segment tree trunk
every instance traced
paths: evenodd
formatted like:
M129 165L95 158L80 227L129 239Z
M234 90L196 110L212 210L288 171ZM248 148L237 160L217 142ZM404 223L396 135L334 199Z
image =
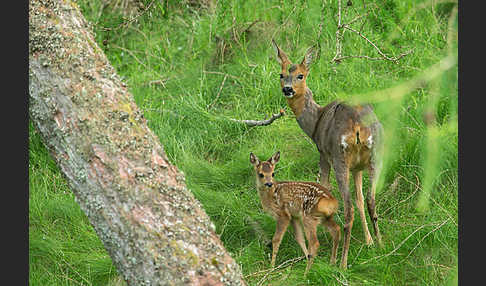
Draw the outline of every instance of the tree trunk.
M225 249L215 232L215 228L200 204L186 187L183 173L169 162L159 140L147 126L142 113L137 107L132 97L95 41L85 20L75 3L69 0L31 0L29 7L29 107L30 117L48 149L66 178L81 208L87 216L123 278L131 285L245 285L242 279L241 270Z

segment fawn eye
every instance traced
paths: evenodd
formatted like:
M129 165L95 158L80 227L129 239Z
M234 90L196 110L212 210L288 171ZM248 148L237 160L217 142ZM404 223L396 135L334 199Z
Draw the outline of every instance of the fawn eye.
M297 77L297 79L302 80L304 76L303 74L299 74Z
M283 79L284 75L283 77L283 74L280 74L280 79Z
M261 173L259 173L259 177L262 178L265 176Z
M274 173L272 173L272 177L274 177Z

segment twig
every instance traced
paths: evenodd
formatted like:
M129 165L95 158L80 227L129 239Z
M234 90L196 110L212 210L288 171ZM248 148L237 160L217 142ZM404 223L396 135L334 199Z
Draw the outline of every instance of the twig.
M156 85L160 84L161 85L165 88L166 88L165 83L166 82L170 80L172 78L170 77L166 78L157 80L153 80L148 82L146 82L142 85Z
M336 61L336 59L342 57L341 55L342 51L340 36L341 30L341 0L338 0L338 27L336 31L336 53L332 61L340 63L338 62L340 61Z
M225 75L221 84L218 92L215 98L212 103L208 106L208 110L211 109L216 102L219 98L223 87L226 80L228 76L226 75Z
M265 275L257 284L257 286L258 286L262 285L270 274L282 268L287 264L291 264L288 266L290 266L304 259L306 257L304 256L299 256L301 257L294 258L286 261L282 263L278 266L272 269L269 269L267 273Z
M211 74L215 74L227 76L234 79L239 80L240 80L240 78L236 76L221 72L215 71L209 71L203 70L204 73Z
M386 254L374 257L371 258L359 264L365 264L373 260L378 260L389 256L396 252L405 242L417 232L423 228L429 226L435 225L438 223L434 223L430 224L426 224L422 225L415 230L411 233L390 252ZM445 220L448 221L449 219Z
M383 210L383 215L387 214L387 212L391 209L397 209L398 205L399 205L405 202L414 196L420 189L420 187L416 184L414 184L416 187L415 191L406 198L400 201L394 205L390 207L384 211ZM403 176L399 175L399 177L404 179L408 182L412 184L414 183L412 182L411 182Z
M332 276L341 284L345 286L348 286L349 285L347 281L345 280L346 281L341 281L337 276L333 274Z
M152 2L140 13L131 19L127 21L123 22L116 27L114 28L110 28L102 27L101 29L105 31L108 31L117 30L122 27L125 26L126 28L126 26L134 21L142 15L146 13L148 11L155 1L156 0L152 0Z
M126 52L130 55L141 65L145 68L145 69L150 70L142 61L138 59L132 51L123 47L113 44L111 46L112 48L116 48Z
M451 218L447 218L447 219L435 228L425 235L422 238L414 247L404 259L397 263L395 264L399 264L401 263L410 256L415 249L421 244L424 239L432 233L436 231L440 228L447 222L450 220L451 220Z
M280 28L285 26L287 23L291 15L293 14L297 7L297 5L294 5L294 7L287 17L279 26L274 32L271 37L271 39L274 39L276 34L280 29Z
M338 21L336 33L336 53L331 62L340 63L343 59L354 58L359 58L371 60L388 60L396 63L399 59L413 52L413 50L410 50L395 57L390 57L383 53L380 48L365 36L361 32L363 25L361 26L360 31L358 31L350 27L351 24L368 15L369 11L362 15L357 16L347 23L342 24L341 5L341 0L338 0ZM357 34L371 45L377 50L381 57L371 57L366 55L362 55L342 56L342 43L341 41L345 30L351 31Z
M282 108L278 114L273 114L271 118L266 120L239 120L231 118L229 119L235 122L243 123L250 127L259 126L264 126L272 124L274 120L275 120L279 118L285 114L284 110Z
M401 58L411 53L414 50L410 50L404 53L403 53L396 57L391 57L391 58L386 55L370 40L360 32L348 26L349 25L344 25L343 28L347 29L357 34L362 38L364 39L375 48L378 52L383 58L383 59L391 61L396 62Z

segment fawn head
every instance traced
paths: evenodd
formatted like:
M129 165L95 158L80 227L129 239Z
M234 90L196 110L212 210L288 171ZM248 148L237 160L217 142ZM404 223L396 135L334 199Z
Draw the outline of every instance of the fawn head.
M309 72L310 66L312 62L314 55L315 51L314 47L308 48L302 61L300 64L292 64L285 53L279 48L274 40L272 40L273 45L277 56L277 60L281 66L280 81L282 89L284 96L288 99L301 96L305 94L307 85L306 84L306 78Z
M274 180L274 171L275 165L279 160L280 156L280 152L278 150L273 156L266 161L260 161L257 156L250 152L250 161L253 166L256 173L257 188L264 186L270 188L274 185L275 181Z

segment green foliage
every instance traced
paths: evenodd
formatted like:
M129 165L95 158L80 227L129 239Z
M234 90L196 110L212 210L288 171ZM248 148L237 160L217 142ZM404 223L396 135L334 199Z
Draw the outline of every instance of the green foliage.
M273 285L457 285L457 195L458 191L457 62L451 68L438 71L433 79L423 72L451 54L457 55L457 30L457 15L454 5L427 1L378 1L370 4L355 0L350 7L343 1L343 22L351 21L356 15L370 11L368 16L353 25L389 55L397 55L413 48L412 53L400 59L398 63L349 58L338 65L330 62L335 53L335 42L337 3L333 1L190 1L158 1L135 21L118 29L107 30L123 23L125 17L106 7L102 14L103 1L77 1L88 21L92 22L97 42L129 87L152 130L157 134L170 160L186 173L187 183L214 222L224 244L241 266L249 285L257 285L269 268L271 251L266 244L273 234L276 222L262 211L254 186L254 177L249 161L250 151L265 159L280 149L281 159L275 176L280 180L317 180L319 155L315 147L298 126L280 91L278 80L279 68L269 39L274 38L294 62L301 61L306 49L316 41L321 23L321 56L312 66L308 81L317 102L324 105L335 99L375 99L372 104L384 126L387 142L385 163L377 198L377 208L385 244L383 248L365 246L359 215L356 214L348 261L350 268L345 271L329 264L331 237L321 228L319 232L321 246L316 262L304 281L305 261L298 261L265 277ZM105 285L117 279L116 270L90 224L74 200L74 196L31 125L29 140L29 265L30 285ZM343 55L379 56L374 48L357 34L346 32L343 39ZM289 231L284 237L277 259L277 265L303 254ZM250 128L229 119L261 119L281 109L287 109L286 115L268 126ZM340 198L332 171L333 195ZM390 89L391 100L377 92ZM432 114L433 122L425 124L424 115ZM342 203L336 221L342 225ZM369 187L367 176L364 176L363 191ZM420 86L409 84L415 79L421 79ZM147 7L153 1L143 1Z

